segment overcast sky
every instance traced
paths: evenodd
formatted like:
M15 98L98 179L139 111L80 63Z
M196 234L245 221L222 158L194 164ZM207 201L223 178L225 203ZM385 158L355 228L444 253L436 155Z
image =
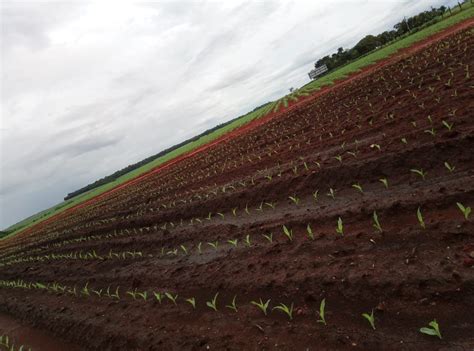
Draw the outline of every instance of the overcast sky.
M267 101L276 99L287 93L288 88L301 86L309 80L307 75L316 59L334 51L339 47L351 47L366 34L376 34L391 27L401 19L433 6L456 3L449 0L387 1L337 1L333 0L240 2L234 1L192 2L188 1L136 2L106 1L89 2L79 1L48 2L9 1L1 0L1 32L0 217L0 228L4 228L30 215L60 202L67 193L195 135L209 128L242 114Z

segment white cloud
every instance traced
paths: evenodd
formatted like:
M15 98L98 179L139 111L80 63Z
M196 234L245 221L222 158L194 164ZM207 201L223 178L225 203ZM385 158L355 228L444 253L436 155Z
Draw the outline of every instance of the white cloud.
M0 227L5 227L35 212L59 202L65 194L207 129L250 110L255 106L284 94L290 86L300 86L308 81L307 74L315 60L341 46L351 46L364 35L388 29L404 15L408 16L431 6L438 6L447 1L325 1L268 1L260 2L222 1L204 2L178 1L142 3L128 1L1 2L1 42L0 211Z

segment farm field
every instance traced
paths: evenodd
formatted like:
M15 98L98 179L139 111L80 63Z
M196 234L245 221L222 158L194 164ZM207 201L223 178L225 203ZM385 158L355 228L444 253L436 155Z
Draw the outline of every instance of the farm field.
M470 210L474 203L474 117L474 22L471 18L412 46L332 86L324 88L296 102L288 99L288 109L256 120L202 151L191 155L91 202L0 242L0 312L57 340L48 350L60 349L64 343L80 350L276 350L468 350L474 347L474 217ZM16 343L41 350L27 340L17 337Z
M292 93L282 98L236 119L227 125L195 141L186 144L173 151L126 174L111 182L74 197L29 217L7 228L9 235L14 235L19 232L50 218L60 213L90 200L97 196L110 191L139 177L145 176L164 165L168 163L207 148L211 144L219 142L228 137L228 133L254 120L272 113L283 112L288 106L305 99L313 92L349 76L357 73L368 66L386 58L400 50L413 44L448 27L474 16L474 8L470 2L462 5L462 12L456 6L451 15L442 19L438 22L393 42L386 46L374 51L355 61L336 69L327 75L309 83Z

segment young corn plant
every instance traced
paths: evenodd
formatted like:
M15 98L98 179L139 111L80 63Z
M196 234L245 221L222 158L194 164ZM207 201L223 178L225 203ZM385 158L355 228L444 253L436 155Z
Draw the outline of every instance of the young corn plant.
M238 239L233 239L235 240L227 240L229 241L227 242L235 247L237 247L238 243Z
M244 240L244 242L248 247L252 247L251 246L250 234L247 234Z
M274 307L273 310L279 310L286 314L291 321L293 318L293 310L294 306L293 302L289 307L286 305L282 303L278 304L280 305Z
M319 316L320 318L316 321L319 323L323 323L324 325L328 324L326 323L325 314L325 308L326 302L325 304L325 299L324 297L320 304L319 312Z
M177 301L176 303L178 296L177 294L175 295L170 294L172 293L165 292L165 296L171 301L173 302L173 304L177 306Z
M202 242L199 242L197 246L198 252L200 254L202 254Z
M376 329L375 324L374 310L372 308L372 311L370 315L367 313L363 313L362 315L369 323L373 329L374 330Z
M208 242L207 244L212 247L216 250L217 250L218 246L218 241L214 241L216 242Z
M440 339L442 339L441 333L440 332L439 325L436 320L434 320L429 323L429 327L421 327L419 331L424 334L432 336L436 336Z
M196 302L194 297L192 297L185 300L185 301L191 304L194 310L196 307Z
M211 301L207 301L206 304L206 305L212 309L217 312L217 298L219 294L218 292L217 292L214 297Z
M312 240L314 240L314 234L312 229L309 223L306 228L306 230L308 237Z
M335 200L335 191L331 188L330 188L328 193L326 195L330 197L334 200Z
M424 172L423 169L411 169L410 171L418 175L423 179L421 180L425 180L425 178L427 174L427 172Z
M318 196L319 190L317 190L312 194L314 201L317 201L318 200Z
M158 292L153 292L153 294L158 302L161 304L164 296L162 293Z
M454 125L454 123L451 123L451 124L444 120L443 119L442 123L444 127L447 127L445 128L449 130L447 131L451 131Z
M387 190L389 186L389 184L387 178L380 178L379 181L384 185Z
M287 237L291 243L292 240L293 242L293 233L291 229L288 229L284 224L283 226L283 232Z
M296 205L298 205L300 200L299 199L296 195L294 196L289 196L289 199Z
M466 208L462 203L458 202L457 201L457 206L462 213L463 213L465 219L468 220L471 212L471 207L467 206Z
M230 305L226 305L225 307L231 309L235 312L239 311L238 310L236 304L236 296L238 295L234 295L232 302Z
M251 305L252 304L256 306L263 312L265 316L267 315L267 311L269 304L271 300L270 299L268 300L264 303L260 297L260 301L259 302L253 301L251 301Z
M358 191L363 194L364 193L363 190L362 186L358 183L354 184L352 184L352 187Z
M375 210L373 213L373 227L379 231L379 232L383 232L383 230L378 219L378 216Z
M271 244L273 241L273 234L271 233L267 233L269 234L262 234L264 238L270 242Z
M420 206L419 208L418 206L417 213L417 218L420 226L424 229L426 228L426 227L423 216L421 212Z
M337 223L336 232L342 236L344 233L343 223L341 217L339 217Z
M236 207L234 208L232 208L232 213L235 218L237 216L236 212L238 208Z
M449 172L451 173L455 170L455 166L451 166L448 162L444 162L444 165Z

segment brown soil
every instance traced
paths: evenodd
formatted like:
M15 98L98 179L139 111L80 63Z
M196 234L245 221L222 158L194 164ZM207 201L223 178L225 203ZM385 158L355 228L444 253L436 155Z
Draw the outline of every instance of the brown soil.
M0 256L0 310L22 322L88 350L225 350L326 350L343 349L366 350L471 350L474 346L474 262L473 215L466 221L455 203L474 207L473 156L474 36L472 19L430 38L274 114L258 120L189 155L179 158L140 178L4 242ZM435 318L439 323L443 340L418 332ZM152 292L178 293L177 306L166 297L160 304ZM294 304L293 320L274 308L281 303ZM326 325L317 322L321 299L326 298ZM250 301L270 300L267 316ZM375 331L360 314L375 311ZM218 291L217 312L205 305ZM383 232L374 229L373 212L377 212ZM292 230L294 236L291 242L283 233L283 225ZM338 217L343 221L344 235L336 233ZM227 308L236 295L237 313ZM418 208L423 216L424 229L416 218ZM308 223L314 233L314 241L307 236ZM195 297L196 309L184 299ZM119 287L120 299L109 297ZM273 233L273 243L262 235ZM87 284L89 296L80 290ZM387 178L388 188L379 180ZM237 247L228 242L237 238Z

